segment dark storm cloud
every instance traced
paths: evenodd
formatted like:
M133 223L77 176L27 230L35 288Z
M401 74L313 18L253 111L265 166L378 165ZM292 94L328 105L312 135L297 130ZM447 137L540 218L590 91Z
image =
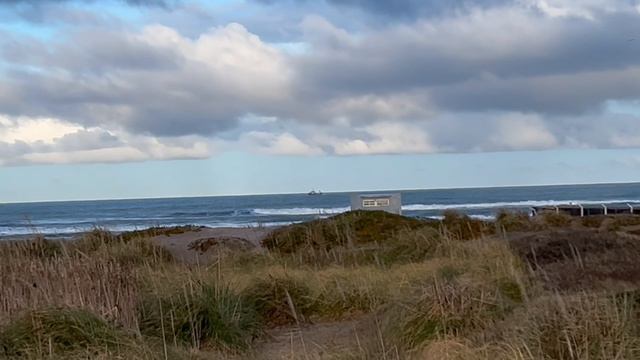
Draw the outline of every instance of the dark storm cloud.
M89 77L85 79L63 77L53 78L40 74L26 73L16 73L5 83L16 96L3 97L0 90L0 107L6 115L39 117L44 116L64 119L88 126L123 126L132 132L166 136L176 136L192 134L210 134L230 128L236 123L237 118L244 114L247 110L241 99L230 98L220 86L215 84L202 84L197 73L189 75L178 73L161 75L145 74L125 74L117 80L102 79ZM177 79L183 75L185 79ZM30 99L27 103L23 99Z
M50 25L61 24L72 25L76 26L83 25L96 27L100 26L113 28L118 27L127 27L122 21L109 12L95 12L82 6L69 6L69 4L78 5L78 4L89 5L102 4L97 0L0 0L0 7L8 11L4 12L0 17L0 21L14 21L18 18L29 23ZM169 13L179 5L179 1L153 0L115 0L114 3L121 3L131 7L150 9L160 9Z
M600 106L605 99L625 99L640 96L637 73L627 69L640 65L640 45L628 41L628 35L637 31L640 14L607 14L595 21L583 19L550 19L531 15L516 19L517 27L509 17L515 14L511 11L496 11L492 17L493 23L473 23L473 19L444 20L438 23L424 23L389 31L378 32L362 40L348 36L331 38L328 44L320 42L315 51L297 59L300 72L306 89L310 89L310 96L341 96L366 93L385 94L423 88L431 93L437 105L450 110L483 110L498 109L547 113L578 113Z
M5 5L25 5L36 6L43 5L51 3L62 3L71 2L74 0L0 0L0 6ZM130 5L141 6L160 6L164 7L176 1L158 0L118 0ZM81 2L93 2L98 0L81 0Z
M233 127L241 116L251 112L269 112L279 105L273 102L275 95L269 93L246 74L265 75L276 52L263 45L256 46L253 36L238 24L215 30L195 42L182 37L168 28L158 27L147 29L144 34L128 34L114 31L82 32L52 46L16 38L6 41L0 53L12 70L5 71L0 88L0 108L3 114L12 116L49 117L63 119L86 126L125 127L129 132L162 136L174 136L216 133ZM235 60L225 54L221 64L216 66L218 47L228 51L238 48ZM280 73L267 74L279 82ZM267 70L260 70L263 63L267 62ZM179 50L180 45L189 50ZM246 62L246 69L239 66Z
M549 15L541 9L505 1L468 2L408 1L393 2L329 0L331 9L362 8L370 12L400 17L408 14L416 19L355 30L338 26L330 17L305 16L301 24L285 24L299 32L289 44L269 44L237 23L189 37L169 27L154 26L133 32L101 26L68 30L50 43L9 34L0 38L0 56L4 64L0 85L0 115L56 118L86 127L122 130L129 134L159 137L194 135L217 137L234 132L236 138L261 139L281 147L292 144L301 152L301 144L339 154L416 151L480 151L542 149L566 146L626 147L640 145L640 135L629 130L638 119L632 116L616 119L615 126L605 127L607 116L602 115L608 101L640 99L640 44L628 39L639 33L640 11L626 6L599 9L562 8ZM108 132L77 135L106 147L113 145ZM71 138L59 140L59 147L80 148L86 143ZM404 134L413 135L410 146L403 148ZM246 116L264 119L247 125ZM564 4L583 6L567 0ZM293 51L281 50L290 45Z
M471 81L433 90L434 99L441 107L454 111L475 111L498 110L533 112L547 114L579 114L600 109L608 99L630 100L640 98L640 67L633 69L564 75L560 75L530 78L491 79Z
M56 139L56 145L55 147L57 151L74 151L91 150L109 148L115 147L123 145L123 142L115 136L105 131L95 130L92 131L88 130L81 130L74 133L70 133Z
M326 4L334 6L348 7L362 10L369 13L385 17L415 18L423 16L439 16L474 7L489 7L508 3L513 0L478 0L474 1L462 0L324 0ZM303 6L309 4L317 5L316 2L308 0L253 0L257 2L270 5L279 4L295 4L298 6Z
M114 148L123 145L123 142L115 136L104 131L98 130L80 130L76 132L67 134L50 142L37 141L28 143L20 140L9 143L4 141L0 141L0 164L19 164L28 162L23 156L35 153L43 154L56 152L87 151Z
M83 29L67 36L66 41L62 42L58 41L54 47L50 43L23 37L5 37L4 45L0 43L0 56L7 61L19 64L53 69L70 70L77 74L102 73L112 70L153 70L157 71L175 68L179 66L181 59L170 49L157 48L133 38L105 29L93 28L89 29Z

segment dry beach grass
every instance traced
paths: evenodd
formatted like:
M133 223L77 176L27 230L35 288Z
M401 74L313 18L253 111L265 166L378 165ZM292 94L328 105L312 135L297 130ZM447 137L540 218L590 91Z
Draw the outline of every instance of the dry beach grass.
M534 220L519 214L502 213L495 222L482 222L449 212L443 221L421 221L377 213L354 212L310 223L281 228L264 238L265 252L244 245L219 248L233 239L210 239L193 244L193 251L216 251L208 263L184 263L153 238L203 229L171 229L116 235L97 230L74 242L54 242L44 239L0 244L0 358L59 359L473 359L640 359L640 271L634 260L640 255L637 232L638 218L602 218L586 222L549 214Z

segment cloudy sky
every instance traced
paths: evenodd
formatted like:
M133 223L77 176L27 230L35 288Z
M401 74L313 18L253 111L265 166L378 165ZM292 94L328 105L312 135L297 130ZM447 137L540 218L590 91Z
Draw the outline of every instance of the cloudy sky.
M292 192L314 189L343 190L633 181L640 179L640 0L225 0L213 1L181 0L38 0L0 0L0 201L10 201Z

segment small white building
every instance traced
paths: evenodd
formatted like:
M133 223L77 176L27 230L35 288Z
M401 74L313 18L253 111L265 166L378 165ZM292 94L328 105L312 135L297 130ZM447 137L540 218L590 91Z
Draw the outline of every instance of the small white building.
M392 194L352 194L351 199L351 210L380 210L395 214L401 215L402 211L401 193L394 193Z

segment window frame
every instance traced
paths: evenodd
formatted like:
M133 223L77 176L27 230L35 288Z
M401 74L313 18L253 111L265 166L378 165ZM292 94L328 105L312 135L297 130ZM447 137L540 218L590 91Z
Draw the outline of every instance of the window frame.
M386 207L390 206L390 199L386 198L379 198L381 199L376 199L376 206L381 207Z
M391 202L392 201L388 198L376 198L372 199L366 198L368 199L362 199L362 207L364 208L379 207L386 207L390 206Z
M375 207L377 206L377 202L376 199L363 199L362 202L362 206L365 207Z

